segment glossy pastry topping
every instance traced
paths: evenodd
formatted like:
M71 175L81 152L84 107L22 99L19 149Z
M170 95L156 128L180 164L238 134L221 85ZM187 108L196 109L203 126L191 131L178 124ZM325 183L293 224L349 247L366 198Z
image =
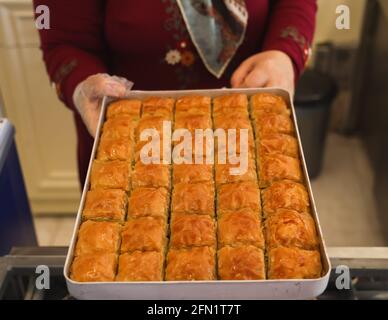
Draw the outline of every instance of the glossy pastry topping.
M189 281L196 280L215 280L215 252L213 248L209 247L196 247L188 249L170 249L167 256L166 277L166 281L181 281L185 280Z
M257 211L254 211L250 209L241 209L236 211L223 213L218 220L218 239L219 247L230 245L230 246L245 245L253 245L262 249L264 248L264 240L260 218Z
M213 219L209 216L205 215L178 214L174 214L171 221L170 247L178 249L183 248L201 246L207 246L216 247L215 224Z
M203 130L208 129L212 129L212 126L211 117L207 115L199 114L193 114L189 115L184 115L176 116L175 119L174 130L183 129L189 130L190 132L194 134L196 129L201 129Z
M222 184L226 184L247 181L257 181L256 164L254 160L248 156L247 165L244 169L244 167L240 161L237 165L229 163L223 164L218 164L218 159L217 157L215 168L215 178L218 189ZM238 169L237 174L232 174L231 169Z
M150 98L145 99L143 102L142 117L157 116L161 116L165 118L171 118L172 120L173 108L174 108L175 100L171 98L150 97Z
M280 180L292 180L297 182L301 182L302 178L301 165L299 160L294 158L279 154L273 154L260 157L259 172L259 179L260 187L265 187L269 186L272 182Z
M261 137L257 142L257 157L263 156L267 154L272 154L276 153L285 155L297 158L299 157L299 152L297 139L289 135L283 134L278 134L268 134Z
M190 113L195 114L210 114L211 105L211 101L210 97L206 96L203 96L194 95L190 96L185 96L178 99L176 103L175 110L177 115L180 114L186 114Z
M82 215L83 219L91 219L112 220L123 221L125 217L126 212L127 198L125 191L116 189L109 190L95 189L87 192L83 211Z
M191 184L181 183L174 186L172 201L172 213L198 214L205 215L214 216L215 207L214 204L214 185L211 183L205 183Z
M287 109L287 105L285 100L281 97L280 96L268 93L260 93L253 95L251 98L251 102L252 108L261 107L259 106L265 105L269 105L281 107L285 109Z
M272 248L281 246L288 247L296 247L308 250L316 249L318 246L318 240L314 221L310 214L304 213L300 213L292 210L284 209L279 209L276 213L272 214L267 218L265 223L266 227L266 243L268 248Z
M106 121L103 126L102 136L101 139L108 140L116 139L121 138L125 138L133 140L134 138L134 130L136 126L136 123L132 117L128 116L121 116L119 117L115 117Z
M82 223L78 234L77 245L76 243L75 254L76 256L88 254L103 253L117 253L119 248L121 226L117 223L113 222L97 222L89 220Z
M164 187L168 189L170 186L170 168L168 165L158 164L144 164L141 162L137 162L134 168L132 175L132 189L135 189L143 187L154 187L152 188Z
M321 260L319 251L311 251L294 248L279 247L269 250L268 263L268 279L312 279L321 277L322 269Z
M265 265L264 254L262 250L250 245L249 246L231 247L228 246L224 247L218 251L218 272L220 280L261 280L265 279Z
M306 188L301 184L293 181L287 180L283 180L281 181L277 181L270 185L267 189L263 190L262 194L263 204L263 210L265 215L269 215L275 212L279 209L282 208L295 210L299 212L309 212L310 203L308 194Z
M91 180L91 189L121 189L127 191L129 190L130 182L130 163L123 161L116 160L114 161L106 162L95 160L93 163L90 180Z
M82 282L104 282L113 281L115 277L115 273L117 264L117 258L116 254L110 253L101 253L97 254L87 254L75 257L71 267L70 274L70 278L75 281Z
M163 135L163 123L167 121L170 121L170 119L162 117L163 116L149 116L151 117L141 118L136 128L136 141L142 141L141 136L142 132L147 132L144 130L148 130L153 129L157 131L160 137L164 136Z
M232 117L224 116L214 117L214 127L216 128L220 128L225 130L232 129L247 129L251 132L252 127L251 123L248 117L242 116Z
M222 113L226 113L226 114L230 111L236 110L236 109L241 111L242 112L246 111L248 108L248 99L246 95L244 94L232 94L228 95L225 95L213 98L213 111L215 114Z
M129 198L128 205L128 218L135 218L147 216L156 217L167 218L168 196L168 191L164 188L140 188L133 190Z
M146 252L138 251L134 251L134 252L122 254L119 258L118 273L116 277L116 281L124 282L135 281L163 281L163 256L161 252L151 251Z
M174 185L181 183L192 184L196 183L211 182L213 181L213 166L204 164L175 164L173 167L173 179Z
M254 121L255 128L256 132L256 136L259 137L269 134L276 133L290 134L290 135L294 133L294 127L291 119L288 115L269 113L262 115Z
M165 240L166 226L164 220L160 218L146 217L143 217L135 219L129 219L126 223L124 227L122 232L121 253L134 251L138 250L143 251L164 251L166 238Z
M133 100L127 99L124 99L113 102L108 106L106 115L108 119L113 118L119 116L129 116L133 118L134 119L139 119L140 116L140 112L142 104L141 100L131 99Z
M97 153L97 159L103 161L116 160L120 160L131 161L133 157L133 151L134 145L133 141L126 138L119 138L115 139L101 139L100 142Z

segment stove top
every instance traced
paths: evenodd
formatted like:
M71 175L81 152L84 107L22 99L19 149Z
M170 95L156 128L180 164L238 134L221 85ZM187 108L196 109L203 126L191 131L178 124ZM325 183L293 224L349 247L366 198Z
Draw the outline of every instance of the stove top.
M68 292L65 280L63 276L63 268L65 261L67 251L67 247L34 247L30 248L13 248L9 255L0 258L0 300L49 300L74 299ZM339 299L354 300L369 299L388 300L388 257L375 259L368 257L362 257L354 258L345 254L340 257L334 257L330 259L333 267L328 287L324 293L316 299L320 300ZM50 273L49 282L49 289L37 289L36 281L40 274L37 270L38 265L47 266ZM346 281L347 273L350 278ZM339 277L345 274L345 278Z

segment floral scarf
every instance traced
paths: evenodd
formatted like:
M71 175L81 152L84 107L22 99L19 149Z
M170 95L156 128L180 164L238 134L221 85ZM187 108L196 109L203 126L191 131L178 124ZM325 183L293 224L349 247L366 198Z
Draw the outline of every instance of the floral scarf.
M192 41L197 49L198 53L209 72L218 78L220 78L243 41L246 29L248 18L248 14L244 0L177 0L177 2L189 33Z

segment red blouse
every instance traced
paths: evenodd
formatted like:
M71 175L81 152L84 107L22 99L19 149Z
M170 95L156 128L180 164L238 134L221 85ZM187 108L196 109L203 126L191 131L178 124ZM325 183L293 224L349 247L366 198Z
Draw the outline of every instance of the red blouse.
M60 99L74 111L72 95L76 85L92 74L107 73L125 77L135 83L134 89L141 90L191 89L210 88L218 88L229 85L232 73L244 59L263 50L280 50L288 54L293 61L297 78L302 71L306 61L315 26L316 0L245 0L249 16L245 39L222 77L218 79L209 73L198 56L189 36L175 0L148 0L144 1L126 0L86 0L78 1L72 0L64 1L34 0L34 6L47 5L50 10L50 30L39 30L44 60L51 80L56 83ZM78 154L80 177L83 182L87 170L88 160L93 142L76 111L75 116L78 139ZM182 53L179 63L173 64L171 59L166 59L167 53L175 48Z

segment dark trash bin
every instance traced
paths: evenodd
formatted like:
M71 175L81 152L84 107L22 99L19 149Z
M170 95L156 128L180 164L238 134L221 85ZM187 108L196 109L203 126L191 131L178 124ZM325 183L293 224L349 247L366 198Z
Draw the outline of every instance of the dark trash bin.
M313 69L307 69L303 74L297 85L294 101L300 134L309 175L312 179L318 176L321 170L326 138L328 129L331 105L337 91L337 87L333 79L329 76Z

